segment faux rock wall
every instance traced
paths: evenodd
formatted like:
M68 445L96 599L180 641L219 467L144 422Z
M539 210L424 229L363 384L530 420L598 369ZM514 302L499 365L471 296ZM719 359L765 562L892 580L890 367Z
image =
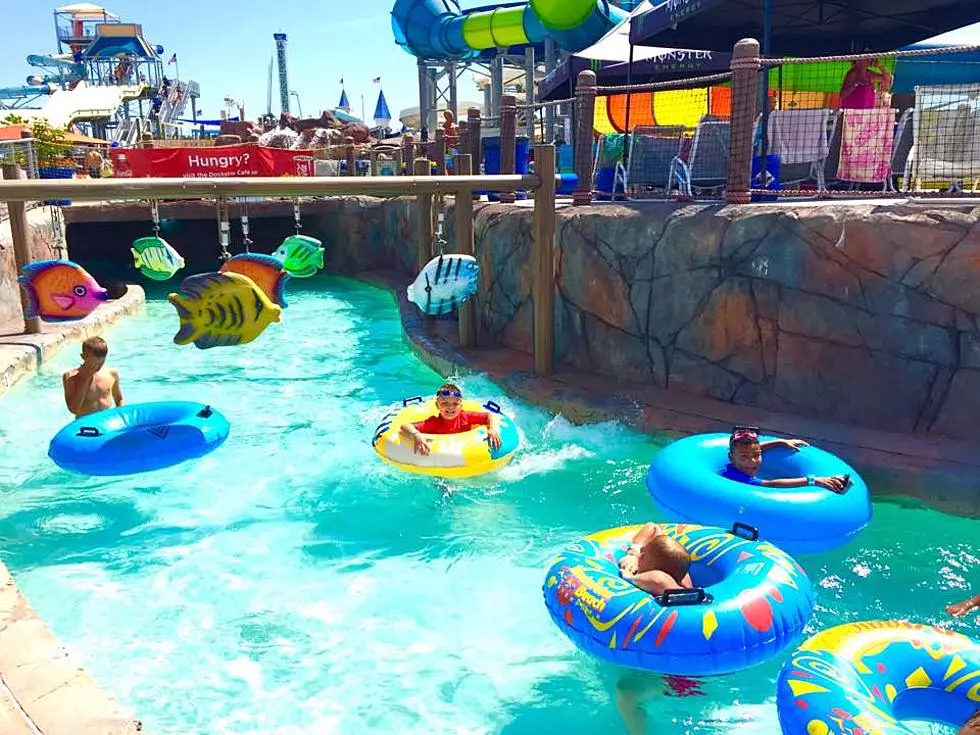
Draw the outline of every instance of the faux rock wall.
M6 332L12 328L18 331L23 328L20 290L11 234L9 219L0 218L0 330ZM27 219L32 245L32 253L35 260L49 259L58 257L53 246L57 242L63 242L63 234L61 220L53 221L50 207L30 209L27 213ZM58 233L54 232L57 225Z
M556 359L575 368L611 376L612 381L648 382L717 399L877 428L976 440L975 417L980 409L980 211L967 207L943 208L831 204L790 207L728 207L663 203L634 206L598 206L560 211L558 229ZM478 252L482 267L480 310L485 337L522 351L531 352L530 212L489 205L480 212Z

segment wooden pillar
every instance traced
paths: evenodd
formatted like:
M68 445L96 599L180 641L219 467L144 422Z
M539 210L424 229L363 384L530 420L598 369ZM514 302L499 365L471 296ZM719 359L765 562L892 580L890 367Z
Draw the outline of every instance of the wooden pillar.
M405 175L402 168L403 164L403 152L400 148L392 153L393 163L394 175L398 176Z
M466 154L470 152L469 141L469 135L468 120L461 120L458 124L458 131L459 139L457 143L457 154Z
M583 70L577 77L575 93L576 117L576 125L574 133L574 151L575 171L578 177L578 186L573 195L573 204L577 206L590 204L592 200L594 162L593 157L594 121L597 78L595 73L590 70Z
M442 176L446 174L446 140L445 131L440 127L435 132L434 141L430 143L430 158L436 165L436 175Z
M516 169L516 132L517 104L516 97L512 95L503 95L501 99L500 112L500 175L514 174ZM500 197L501 203L514 203L516 199L515 192L501 192Z
M462 152L468 152L471 156L472 173L478 175L482 173L482 164L483 160L482 149L482 122L480 109L475 107L469 107L467 113L468 148ZM480 196L474 193L473 200L479 200Z
M18 275L22 273L24 267L33 262L26 213L26 205L24 201L9 201L7 207L13 244L15 262ZM24 315L24 334L38 334L42 331L40 317L27 317L27 298L23 288L19 288L22 307ZM10 180L19 180L19 167L15 164L3 164L3 179Z
M348 176L356 176L357 172L355 151L354 138L349 136L344 139Z
M755 120L758 113L758 86L761 63L759 42L754 39L742 39L735 45L730 67L732 71L732 110L730 128L729 159L725 197L727 203L749 203L751 199L749 194Z
M474 224L474 209L472 197L457 192L454 208L455 235L458 253L466 255L475 255ZM458 324L459 348L464 349L475 347L477 343L476 312L474 300L473 297L459 307ZM472 157L468 154L456 154L454 158L454 167L457 175L467 176L472 174Z
M541 180L534 197L532 268L533 272L533 315L535 372L539 375L551 375L554 369L555 277L557 250L555 238L556 228L556 147L552 144L535 145L535 172Z
M418 218L417 225L418 255L417 261L419 273L433 256L432 251L434 237L433 224L433 194L418 194L417 199ZM430 176L429 158L418 157L414 161L414 176Z
M153 149L153 138L152 133L148 132L143 132L141 136L141 148L148 149Z
M412 175L414 172L413 166L415 157L414 150L414 139L412 133L405 133L402 137L402 160L404 164L405 171L405 175Z
M377 150L372 150L369 152L370 166L370 174L373 178L379 175L378 154Z

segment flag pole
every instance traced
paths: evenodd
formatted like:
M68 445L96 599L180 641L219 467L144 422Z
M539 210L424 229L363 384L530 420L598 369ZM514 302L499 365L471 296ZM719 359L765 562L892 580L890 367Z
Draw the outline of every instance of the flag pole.
M362 122L366 125L367 123L365 107L364 95L362 93L361 96L362 118Z

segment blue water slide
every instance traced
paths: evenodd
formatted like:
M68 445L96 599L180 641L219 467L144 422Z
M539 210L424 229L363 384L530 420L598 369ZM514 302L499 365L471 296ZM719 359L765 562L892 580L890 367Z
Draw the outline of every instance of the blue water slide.
M396 0L392 13L392 25L396 42L409 53L420 58L439 59L472 57L487 49L512 47L538 43L551 39L567 51L579 51L591 45L628 18L628 13L607 0L531 0L527 2L504 2L463 11L456 0Z
M32 97L40 95L48 95L52 93L52 88L48 86L43 85L41 86L29 86L0 88L0 99L18 99L26 97Z

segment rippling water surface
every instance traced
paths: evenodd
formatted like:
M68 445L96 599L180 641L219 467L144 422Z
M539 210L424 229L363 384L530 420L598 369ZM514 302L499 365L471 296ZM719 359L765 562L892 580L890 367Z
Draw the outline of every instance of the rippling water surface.
M172 345L177 317L168 302L152 299L144 312L105 334L128 401L182 399L211 403L233 423L228 443L206 459L149 475L110 479L83 478L61 471L46 459L47 442L66 420L59 375L76 361L76 347L66 348L34 378L17 386L0 403L0 543L3 558L34 607L104 686L137 713L155 735L358 733L620 733L613 695L620 672L578 653L552 625L542 602L541 585L548 562L561 546L591 531L655 517L642 482L657 442L614 423L582 427L503 396L523 429L527 446L498 476L445 485L400 473L377 460L369 443L372 430L392 401L433 391L441 379L417 360L403 340L394 301L387 293L347 280L326 278L313 289L294 279L284 320L249 346L202 351ZM977 586L977 524L904 503L877 502L874 523L854 545L802 561L818 589L819 607L809 632L847 620L903 617L925 622L943 621L942 607ZM701 696L672 697L657 679L647 708L656 734L778 733L773 696L780 660L741 674L704 681ZM482 378L462 379L467 394L501 399L498 388Z

